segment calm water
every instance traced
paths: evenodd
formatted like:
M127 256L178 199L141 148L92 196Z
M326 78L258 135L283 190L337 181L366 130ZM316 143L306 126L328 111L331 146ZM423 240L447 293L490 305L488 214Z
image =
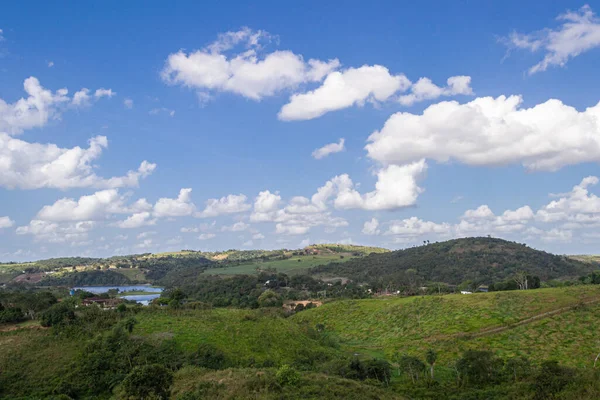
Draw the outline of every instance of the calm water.
M138 295L130 295L122 296L123 299L132 300L144 305L148 305L153 300L159 297L164 288L158 287L153 287L146 285L124 285L120 286L87 286L73 287L74 290L83 290L97 294L105 293L112 289L116 289L120 292L140 291L149 292L148 294Z

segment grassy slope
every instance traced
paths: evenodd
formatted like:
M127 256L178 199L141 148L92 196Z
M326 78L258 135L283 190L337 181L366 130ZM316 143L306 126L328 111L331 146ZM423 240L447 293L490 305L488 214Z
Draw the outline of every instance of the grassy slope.
M277 364L290 363L295 359L297 354L301 354L308 349L325 353L334 351L333 349L321 346L318 342L308 337L299 325L290 320L275 316L265 315L259 310L220 309L194 311L190 310L182 311L176 314L165 310L159 310L152 312L144 312L135 317L140 321L136 328L136 333L160 338L172 338L180 344L184 350L194 351L199 343L210 343L223 350L230 359L244 363L248 363L253 358L258 365L268 360Z
M83 343L75 340L64 340L50 335L49 330L41 329L22 329L0 333L0 372L0 398L4 389L7 393L21 392L24 384L31 388L38 388L47 393L55 387L57 379L67 372L69 365L83 345Z
M352 256L350 253L335 253L333 254L325 254L313 255L297 256L284 260L273 260L267 261L257 260L239 265L230 267L226 267L210 268L205 270L205 274L218 274L223 275L246 274L253 274L257 273L256 268L266 269L269 268L275 268L278 272L282 272L288 274L297 274L305 272L310 268L317 266L326 264L333 261L340 262L344 262L350 260ZM345 257L340 259L340 255Z
M332 302L316 309L305 311L296 315L292 319L314 325L320 323L339 334L348 348L360 352L384 354L389 357L395 352L423 355L428 347L439 349L441 363L455 359L462 349L488 347L506 355L523 354L533 359L540 360L552 356L569 365L589 365L589 358L600 350L595 340L590 340L592 334L600 329L600 319L595 318L600 314L600 303L591 304L579 310L570 311L497 333L472 339L468 335L492 328L505 326L535 315L567 307L576 306L579 302L600 299L600 286L583 286L559 289L486 293L467 295L451 295L440 297L398 298Z
M173 398L193 390L200 384L207 388L206 398L231 399L260 399L264 400L273 399L333 399L356 400L381 399L401 399L402 397L388 391L356 381L321 374L311 373L303 374L301 380L296 386L280 388L273 384L276 380L274 370L238 369L231 369L220 371L209 371L191 367L186 367L176 373L172 393Z

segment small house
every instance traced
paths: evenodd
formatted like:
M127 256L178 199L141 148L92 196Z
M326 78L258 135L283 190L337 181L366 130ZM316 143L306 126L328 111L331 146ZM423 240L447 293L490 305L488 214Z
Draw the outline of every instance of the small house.
M480 285L477 289L476 291L479 292L483 292L487 293L489 291L489 287L486 285Z
M463 290L462 289L461 294L472 294L472 292Z

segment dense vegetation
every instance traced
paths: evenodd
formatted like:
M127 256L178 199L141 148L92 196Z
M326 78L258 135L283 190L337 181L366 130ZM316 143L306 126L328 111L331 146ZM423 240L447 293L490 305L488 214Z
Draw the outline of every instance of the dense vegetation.
M238 399L442 399L493 399L516 398L539 399L595 399L600 395L599 375L594 366L594 358L599 350L592 337L600 328L599 286L589 285L569 288L400 299L338 301L288 317L277 307L264 307L254 310L201 307L179 297L179 304L165 307L126 306L111 310L77 306L86 293L56 301L56 294L40 291L2 292L0 299L3 306L25 307L30 302L38 307L33 319L13 326L18 329L0 332L0 396L7 398L33 398L202 399L207 398ZM538 340L527 340L518 330L545 323L546 334ZM506 326L513 334L502 331L479 337L475 334L496 326ZM548 311L560 311L528 323L527 318ZM575 324L568 336L563 329L549 328L555 322L557 328L563 324ZM40 329L37 320L49 329ZM387 349L378 349L379 343Z
M505 281L512 278L516 273L523 272L538 277L543 281L560 278L574 278L592 271L596 266L568 258L532 249L523 244L492 238L479 237L452 240L438 243L427 243L422 246L380 254L375 254L341 263L335 263L313 268L311 272L315 274L347 277L355 281L367 283L376 289L399 289L416 288L426 283L439 282L456 285L470 281L473 286Z

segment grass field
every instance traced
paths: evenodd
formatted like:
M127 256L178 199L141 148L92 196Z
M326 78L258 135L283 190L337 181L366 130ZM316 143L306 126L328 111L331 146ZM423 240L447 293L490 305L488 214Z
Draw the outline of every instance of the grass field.
M210 343L225 352L228 358L244 365L278 365L284 363L290 363L295 359L306 357L316 357L320 354L332 353L334 349L323 346L308 336L302 326L290 320L258 310L222 309L213 309L209 310L187 310L174 313L167 310L157 310L140 313L136 317L139 322L135 329L136 333L156 338L173 338L184 350L194 351L200 343Z
M284 260L256 261L230 267L224 267L212 268L205 270L206 274L230 275L243 274L257 274L257 268L263 269L274 268L279 272L282 272L290 275L303 273L308 269L320 265L327 264L334 261L339 262L344 262L349 260L353 257L351 253L324 254L314 255L297 256Z
M551 357L569 365L588 366L600 349L600 341L593 336L600 328L600 302L582 306L582 302L600 300L600 286L581 286L568 288L486 293L467 295L451 295L440 297L395 298L332 302L316 309L305 311L294 316L294 320L312 325L320 323L340 336L346 348L357 352L390 357L396 352L422 356L428 348L438 349L441 363L455 359L464 350L470 348L489 348L504 356L525 355L537 361ZM480 333L489 329L507 327L531 317L556 310L563 310L555 315L505 330L476 337Z
M128 278L133 281L143 282L147 282L147 280L144 273L140 270L135 268L121 268L117 269L111 270L117 272L124 275Z

